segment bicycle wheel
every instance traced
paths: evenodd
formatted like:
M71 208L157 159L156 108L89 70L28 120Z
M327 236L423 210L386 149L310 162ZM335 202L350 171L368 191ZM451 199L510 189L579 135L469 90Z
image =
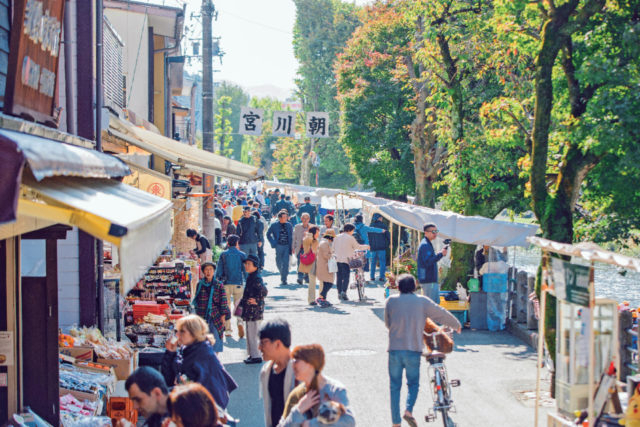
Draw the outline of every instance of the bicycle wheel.
M363 281L361 277L357 282L358 293L359 299L360 301L364 301L366 299L365 295L365 291L364 286L365 286L364 279Z
M448 384L446 384L446 372L443 372L443 368L439 367L435 369L435 383L437 395L437 405L441 414L442 419L444 427L455 427L453 420L448 416L449 408L449 400L447 390Z

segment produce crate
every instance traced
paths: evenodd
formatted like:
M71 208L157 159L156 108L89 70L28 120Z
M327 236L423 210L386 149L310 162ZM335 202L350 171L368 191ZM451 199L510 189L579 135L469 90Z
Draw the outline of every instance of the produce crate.
M155 303L151 304L137 304L133 305L133 315L134 321L140 320L149 313L160 315L164 315L166 310L170 309L169 308L168 304L158 304Z

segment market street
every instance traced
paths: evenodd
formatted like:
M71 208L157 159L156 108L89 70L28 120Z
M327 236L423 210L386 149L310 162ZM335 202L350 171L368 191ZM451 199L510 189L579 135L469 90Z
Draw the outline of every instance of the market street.
M367 304L350 301L340 304L334 287L327 298L335 305L327 309L308 306L306 302L307 287L295 284L285 288L279 286L279 276L270 274L276 271L274 251L269 248L266 253L266 281L269 287L264 319L280 316L288 320L292 328L292 347L298 344L319 343L325 348L326 358L325 374L345 384L358 426L391 426L389 403L389 383L387 371L387 332L383 322L384 291L382 286L367 288L367 296L372 299ZM465 328L461 335L455 335L456 349L446 360L450 379L461 379L461 386L453 389L453 397L457 411L452 417L459 426L532 426L534 422L534 401L520 402L517 397L535 390L535 352L516 338L506 332L472 331ZM240 387L231 394L229 412L240 419L240 426L264 426L261 400L259 396L258 375L261 365L245 365L242 361L246 356L246 340L227 339L221 359ZM420 425L429 425L423 419L432 403L428 387L427 362L422 364L420 392L414 414ZM407 386L403 385L402 403L405 399ZM290 273L289 282L295 283L296 276ZM351 290L349 296L357 298L355 291ZM442 425L439 417L433 425ZM543 388L548 390L548 382L544 381Z

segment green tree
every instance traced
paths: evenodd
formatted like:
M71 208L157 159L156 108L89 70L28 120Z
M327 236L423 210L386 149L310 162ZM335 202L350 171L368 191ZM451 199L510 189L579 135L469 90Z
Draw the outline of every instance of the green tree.
M294 53L300 65L296 82L298 88L297 93L302 102L304 111L326 111L330 113L330 135L337 135L339 130L339 120L333 64L337 54L341 51L353 31L359 24L356 6L336 0L294 0L296 7L296 20L294 28ZM320 158L320 164L317 170L320 184L329 186L348 187L356 181L350 172L348 159L341 144L333 137L325 139L303 137L304 154L299 177L302 184L309 184L314 158Z
M217 112L215 115L215 120L214 139L216 147L217 147L216 154L220 154L226 157L231 157L233 154L233 150L230 146L232 141L232 130L229 118L232 114L231 103L231 97L227 96L218 97L217 108Z
M533 39L534 43L518 40L518 48L529 50L535 56L534 75L534 104L530 154L523 159L528 171L533 207L544 237L561 242L572 242L577 238L575 224L587 235L598 229L607 230L609 239L625 234L624 224L632 225L637 222L639 194L636 188L624 184L638 179L638 168L630 165L638 156L639 119L632 111L638 107L637 86L639 82L639 50L638 22L640 3L633 1L582 0L534 2L501 0L497 9L503 20L502 37L512 37L512 33L523 33ZM555 358L555 298L549 297L545 319L546 343L551 355ZM597 219L591 228L589 219Z
M398 59L404 55L411 36L411 29L393 7L385 5L376 5L365 10L363 25L356 30L336 62L335 69L342 121L340 139L359 178L366 184L373 187L377 193L396 198L413 194L416 187L413 167L406 166L414 161L409 128L414 118L415 104L404 65L398 66Z
M231 132L229 146L239 161L239 154L242 150L243 135L240 135L238 129L240 118L241 107L249 105L250 97L240 86L224 81L214 89L214 115L219 114L218 109L219 99L224 96L230 97L229 108L231 108L231 114L227 116L232 129Z

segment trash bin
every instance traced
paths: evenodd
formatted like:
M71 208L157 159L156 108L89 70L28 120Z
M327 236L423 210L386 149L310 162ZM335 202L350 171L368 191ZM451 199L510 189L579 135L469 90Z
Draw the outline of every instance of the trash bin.
M470 295L470 305L469 312L470 326L472 329L487 330L487 293L482 291L478 291L480 292L475 292Z

